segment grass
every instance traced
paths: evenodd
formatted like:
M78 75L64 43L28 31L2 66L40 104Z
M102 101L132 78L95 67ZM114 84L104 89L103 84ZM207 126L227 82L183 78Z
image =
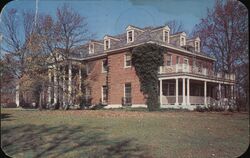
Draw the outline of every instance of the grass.
M91 157L237 157L245 152L249 144L249 118L247 114L239 113L209 113L164 111L160 112L148 112L141 110L137 111L115 110L100 110L92 111L90 110L50 111L28 110L16 109L1 109L1 132L2 148L7 155L14 157Z

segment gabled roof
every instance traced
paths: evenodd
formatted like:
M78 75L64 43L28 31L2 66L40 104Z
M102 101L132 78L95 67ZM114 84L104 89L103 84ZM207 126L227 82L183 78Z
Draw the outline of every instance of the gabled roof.
M136 29L134 30L142 31L143 33L144 30L138 27L132 25L128 25L126 29L127 30Z

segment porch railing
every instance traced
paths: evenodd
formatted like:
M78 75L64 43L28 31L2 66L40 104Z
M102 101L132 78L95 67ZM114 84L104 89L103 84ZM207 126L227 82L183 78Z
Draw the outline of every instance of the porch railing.
M225 74L220 73L216 73L213 71L206 68L196 67L198 66L192 66L185 64L175 64L177 65L165 66L161 66L159 70L159 74L177 73L187 73L199 75L206 76L210 77L223 79L230 80L234 81L235 79L235 74L230 73L232 74L224 73Z

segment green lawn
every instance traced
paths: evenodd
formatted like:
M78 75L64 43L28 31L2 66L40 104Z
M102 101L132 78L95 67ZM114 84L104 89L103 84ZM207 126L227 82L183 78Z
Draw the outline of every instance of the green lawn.
M249 118L247 114L239 113L209 113L187 112L155 112L135 111L113 110L100 110L92 111L88 110L54 111L23 110L19 109L5 109L1 108L1 134L2 148L9 156L18 157L82 157L180 157L237 157L244 153L248 146L249 142Z

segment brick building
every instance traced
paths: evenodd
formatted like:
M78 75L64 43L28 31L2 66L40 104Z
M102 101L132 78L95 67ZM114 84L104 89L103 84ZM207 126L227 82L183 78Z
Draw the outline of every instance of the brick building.
M174 34L170 34L170 28L166 26L151 28L140 28L130 25L126 29L125 33L115 36L106 35L103 40L91 41L87 44L81 47L80 51L76 52L72 55L67 63L56 68L64 77L58 77L58 71L55 71L55 67L51 66L49 72L49 78L52 86L48 87L48 102L54 103L60 100L62 104L74 104L74 99L77 94L77 91L82 93L84 98L91 99L91 104L95 104L102 103L107 105L107 108L121 107L127 105L134 107L145 107L145 100L143 95L140 91L140 85L139 80L131 63L131 50L135 47L147 43L155 43L167 49L164 53L164 66L160 66L158 75L159 81L159 100L162 108L184 108L193 109L198 105L204 106L215 103L219 100L226 100L234 98L234 86L235 78L234 74L229 74L215 73L213 70L215 59L206 55L200 51L200 37L188 38L185 32L181 32ZM59 85L55 82L59 79Z

